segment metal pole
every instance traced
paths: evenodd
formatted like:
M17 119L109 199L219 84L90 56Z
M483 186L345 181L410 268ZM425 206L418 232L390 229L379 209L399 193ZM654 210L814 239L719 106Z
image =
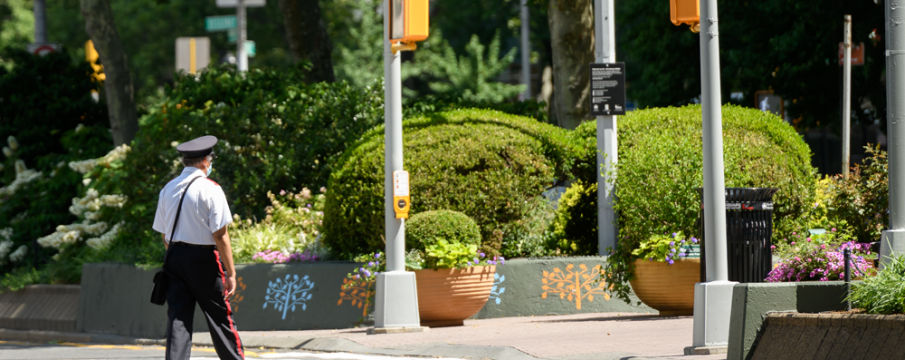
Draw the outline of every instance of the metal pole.
M248 71L248 59L247 54L245 51L245 44L247 37L246 13L245 0L238 0L237 9L237 63L239 71Z
M373 334L380 333L419 332L425 330L420 326L415 273L405 271L405 225L403 219L396 219L393 204L393 175L396 170L403 170L403 146L401 78L401 56L392 52L387 30L390 22L389 0L384 2L384 45L385 115L385 210L386 271L376 276L375 313L375 327L368 332Z
M844 178L848 179L849 175L850 159L850 127L851 105L851 15L844 15L844 53L843 76L843 99L842 134L842 173Z
M609 255L608 248L616 250L618 236L618 225L616 216L613 206L613 189L612 185L615 168L618 158L617 135L617 116L597 116L596 128L597 148L597 175L598 187L597 191L598 211L598 249L600 255ZM596 61L602 63L611 63L616 62L615 38L614 0L595 0L595 15Z
M391 44L387 36L384 36L385 103L385 236L387 248L387 271L405 271L404 255L404 223L400 219L396 219L393 206L393 172L399 170L403 170L402 116L401 73L401 58L398 53L394 54L391 49ZM385 28L389 26L389 12L385 7Z
M888 172L889 190L889 230L883 232L881 243L881 266L894 251L900 254L905 250L905 191L905 156L902 141L905 141L905 29L901 19L905 18L905 7L898 6L897 2L891 1L886 1L886 75L887 97Z
M706 281L728 281L724 170L721 111L721 88L719 50L719 34L717 8L717 0L701 0L700 7L701 30L700 39L702 86L704 199L704 217L706 240Z
M851 312L851 301L849 297L851 294L851 270L850 266L851 258L851 248L844 248L844 262L845 260L844 269L844 280L846 288L846 296L847 310Z
M47 43L46 30L46 0L34 0L33 8L34 14L35 25L34 38L35 43Z
M530 51L529 28L529 9L527 3L528 0L521 0L520 11L521 27L521 31L520 35L521 39L521 62L522 66L521 75L521 81L525 86L525 90L523 94L521 94L521 100L528 100L532 98L531 77Z

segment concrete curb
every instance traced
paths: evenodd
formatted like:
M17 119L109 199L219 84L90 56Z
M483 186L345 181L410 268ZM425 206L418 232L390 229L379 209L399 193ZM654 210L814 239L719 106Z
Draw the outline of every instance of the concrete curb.
M423 344L409 345L396 348L371 348L346 339L338 338L293 338L258 336L243 336L242 340L246 348L258 348L331 352L359 353L392 356L456 357L475 359L522 360L537 360L540 359L508 346L481 346L438 344ZM0 329L0 341L49 342L91 343L125 345L152 345L165 346L165 339L145 339L106 334L41 331L29 331ZM196 333L193 337L193 346L213 346L210 335L203 333Z

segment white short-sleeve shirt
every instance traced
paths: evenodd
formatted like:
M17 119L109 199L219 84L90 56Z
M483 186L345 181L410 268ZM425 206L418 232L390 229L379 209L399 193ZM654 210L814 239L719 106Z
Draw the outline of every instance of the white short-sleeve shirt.
M177 241L200 245L216 245L212 234L232 222L232 216L223 189L215 182L207 178L202 170L194 167L186 167L180 175L171 181L160 191L158 204L153 227L155 231L165 234L166 242ZM189 182L196 177L202 177L193 183L186 194L175 235L170 239L180 199Z

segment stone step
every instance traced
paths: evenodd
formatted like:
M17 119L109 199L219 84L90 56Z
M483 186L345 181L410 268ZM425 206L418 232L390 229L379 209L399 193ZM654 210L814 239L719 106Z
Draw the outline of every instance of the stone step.
M0 294L0 328L5 329L74 332L76 328L76 321L79 301L80 285L31 285L17 291L5 291Z

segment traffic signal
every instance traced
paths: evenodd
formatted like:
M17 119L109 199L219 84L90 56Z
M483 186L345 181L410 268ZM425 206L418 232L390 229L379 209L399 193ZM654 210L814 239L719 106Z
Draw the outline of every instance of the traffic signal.
M388 32L389 40L391 41L394 53L399 50L412 50L417 49L416 42L425 40L429 34L429 0L390 0L389 5L390 19Z
M700 9L699 0L670 0L670 14L672 23L677 26L684 24L686 24L690 26L692 32L696 33L700 31Z
M99 55L95 48L91 40L88 40L85 44L85 49L86 59L94 71L91 75L92 79L100 82L105 80L105 75L103 72L103 65L99 64L98 65Z

